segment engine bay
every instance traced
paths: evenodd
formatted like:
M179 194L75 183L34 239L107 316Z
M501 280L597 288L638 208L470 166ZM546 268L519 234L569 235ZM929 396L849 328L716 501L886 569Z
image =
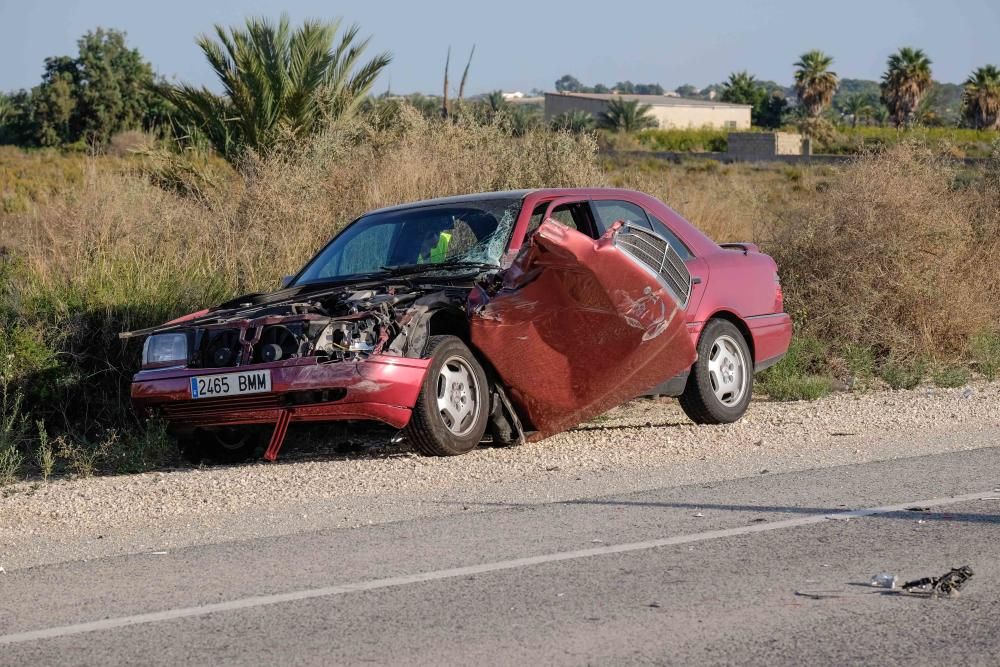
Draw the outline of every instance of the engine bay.
M463 312L468 288L445 286L426 287L386 284L365 289L345 288L304 295L269 303L253 303L253 297L228 303L208 314L185 324L182 329L189 335L189 367L222 368L280 361L311 356L324 363L360 360L372 355L420 356L416 343L425 337L414 332L435 311L443 309L458 314Z

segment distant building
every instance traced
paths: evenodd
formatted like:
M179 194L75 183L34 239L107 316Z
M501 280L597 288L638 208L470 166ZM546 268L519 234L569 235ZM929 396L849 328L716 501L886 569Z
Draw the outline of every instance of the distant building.
M657 121L659 128L694 128L707 127L738 130L751 128L751 106L682 98L664 95L624 95L580 93L545 93L544 112L546 121L564 112L583 111L590 113L596 118L607 110L609 102L616 99L628 101L634 100L651 107L650 114Z
M742 161L772 161L775 157L786 156L808 156L812 154L812 145L810 140L797 133L773 132L733 132L728 135L727 157Z
M512 92L503 92L502 96L505 101L510 101L517 100L521 99L525 97L524 93L520 91L516 91Z

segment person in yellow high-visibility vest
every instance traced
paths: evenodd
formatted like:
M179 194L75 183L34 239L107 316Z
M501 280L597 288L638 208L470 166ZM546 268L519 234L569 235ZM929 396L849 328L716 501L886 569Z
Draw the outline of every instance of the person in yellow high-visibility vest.
M441 231L440 233L434 232L429 233L425 236L419 255L418 253L417 264L430 263L439 263L445 260L452 236L452 231Z

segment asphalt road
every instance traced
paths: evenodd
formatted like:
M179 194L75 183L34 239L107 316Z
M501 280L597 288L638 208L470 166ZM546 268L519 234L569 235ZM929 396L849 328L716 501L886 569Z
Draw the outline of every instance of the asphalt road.
M449 512L348 530L328 530L30 567L0 574L0 664L575 664L995 664L1000 648L1000 562L996 556L1000 522L1000 447L938 455L751 477L626 494L524 504L441 500L454 507ZM906 579L939 574L969 564L976 574L958 597L936 599L870 588L869 579L882 570Z

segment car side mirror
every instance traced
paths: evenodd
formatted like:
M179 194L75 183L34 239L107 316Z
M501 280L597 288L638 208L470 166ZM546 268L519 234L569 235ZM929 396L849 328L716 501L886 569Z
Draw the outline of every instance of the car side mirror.
M295 276L293 275L287 275L281 278L280 285L281 290L290 286Z

